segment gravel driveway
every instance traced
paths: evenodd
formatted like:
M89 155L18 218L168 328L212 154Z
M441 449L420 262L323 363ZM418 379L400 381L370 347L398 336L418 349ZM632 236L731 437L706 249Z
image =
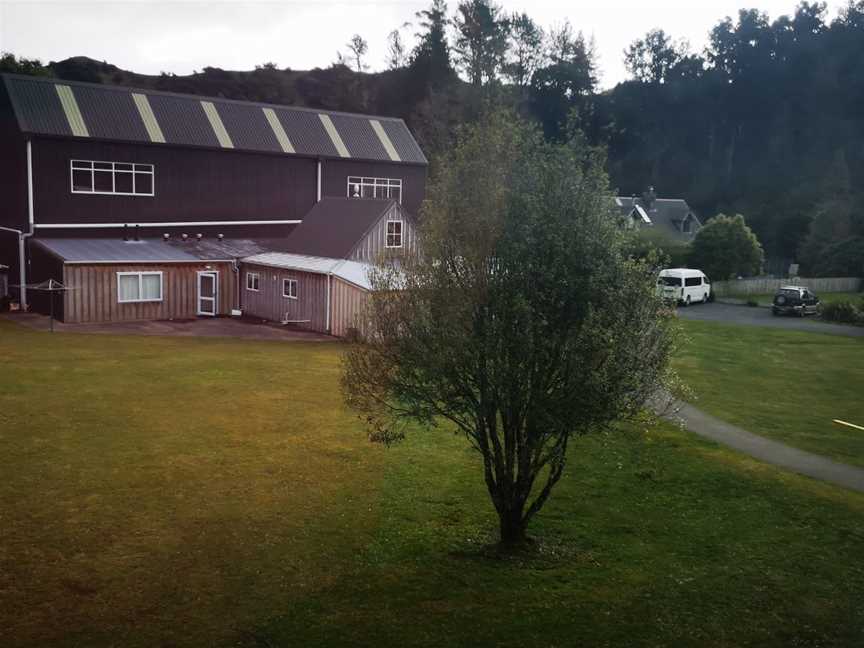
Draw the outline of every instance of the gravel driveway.
M710 321L734 324L815 332L852 337L864 337L864 327L859 327L821 322L811 316L802 319L794 316L773 316L769 308L743 306L719 303L697 304L688 307L682 307L678 309L678 314L682 319L699 321Z

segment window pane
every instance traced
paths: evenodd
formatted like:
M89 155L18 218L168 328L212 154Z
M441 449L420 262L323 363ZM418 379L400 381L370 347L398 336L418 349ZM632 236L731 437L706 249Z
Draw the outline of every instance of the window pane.
M401 188L397 187L391 187L390 192L390 198L394 199L401 203Z
M154 166L150 164L135 164L134 166L136 171L149 173L153 173Z
M362 197L367 198L371 198L375 197L374 194L374 186L370 185L364 185L362 188Z
M122 170L125 171L132 171L133 169L133 164L129 163L115 163L114 168L118 171Z
M92 171L72 170L72 176L73 190L76 191L92 192L93 189L92 184Z
M139 277L136 275L120 275L118 285L119 293L118 297L119 301L133 301L139 299Z
M117 172L115 175L115 191L118 193L133 193L133 174L130 172Z
M95 169L100 170L98 169L104 170L111 171L113 166L111 162L94 162L93 165Z
M142 275L142 299L149 300L156 300L161 299L161 275L153 274Z
M153 176L149 174L135 173L135 193L138 194L153 195Z
M94 171L94 190L98 192L113 192L113 173L104 171Z

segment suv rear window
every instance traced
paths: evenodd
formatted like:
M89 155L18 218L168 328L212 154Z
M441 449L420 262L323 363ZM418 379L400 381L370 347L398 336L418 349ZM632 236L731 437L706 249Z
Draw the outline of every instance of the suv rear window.
M800 296L799 291L791 289L782 289L777 291L777 295L783 295L787 297L794 297L796 298Z

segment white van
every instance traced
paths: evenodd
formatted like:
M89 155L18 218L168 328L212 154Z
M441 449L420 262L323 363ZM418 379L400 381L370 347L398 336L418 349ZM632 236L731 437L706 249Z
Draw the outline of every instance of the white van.
M709 278L700 270L683 268L663 269L659 274L658 281L658 295L686 306L698 302L708 303L711 296L711 287Z

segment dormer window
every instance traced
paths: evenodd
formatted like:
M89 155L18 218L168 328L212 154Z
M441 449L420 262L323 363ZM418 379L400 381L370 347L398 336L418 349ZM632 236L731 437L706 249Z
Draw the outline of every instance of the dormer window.
M688 214L682 222L681 227L683 233L692 233L692 225L693 219L692 215Z

